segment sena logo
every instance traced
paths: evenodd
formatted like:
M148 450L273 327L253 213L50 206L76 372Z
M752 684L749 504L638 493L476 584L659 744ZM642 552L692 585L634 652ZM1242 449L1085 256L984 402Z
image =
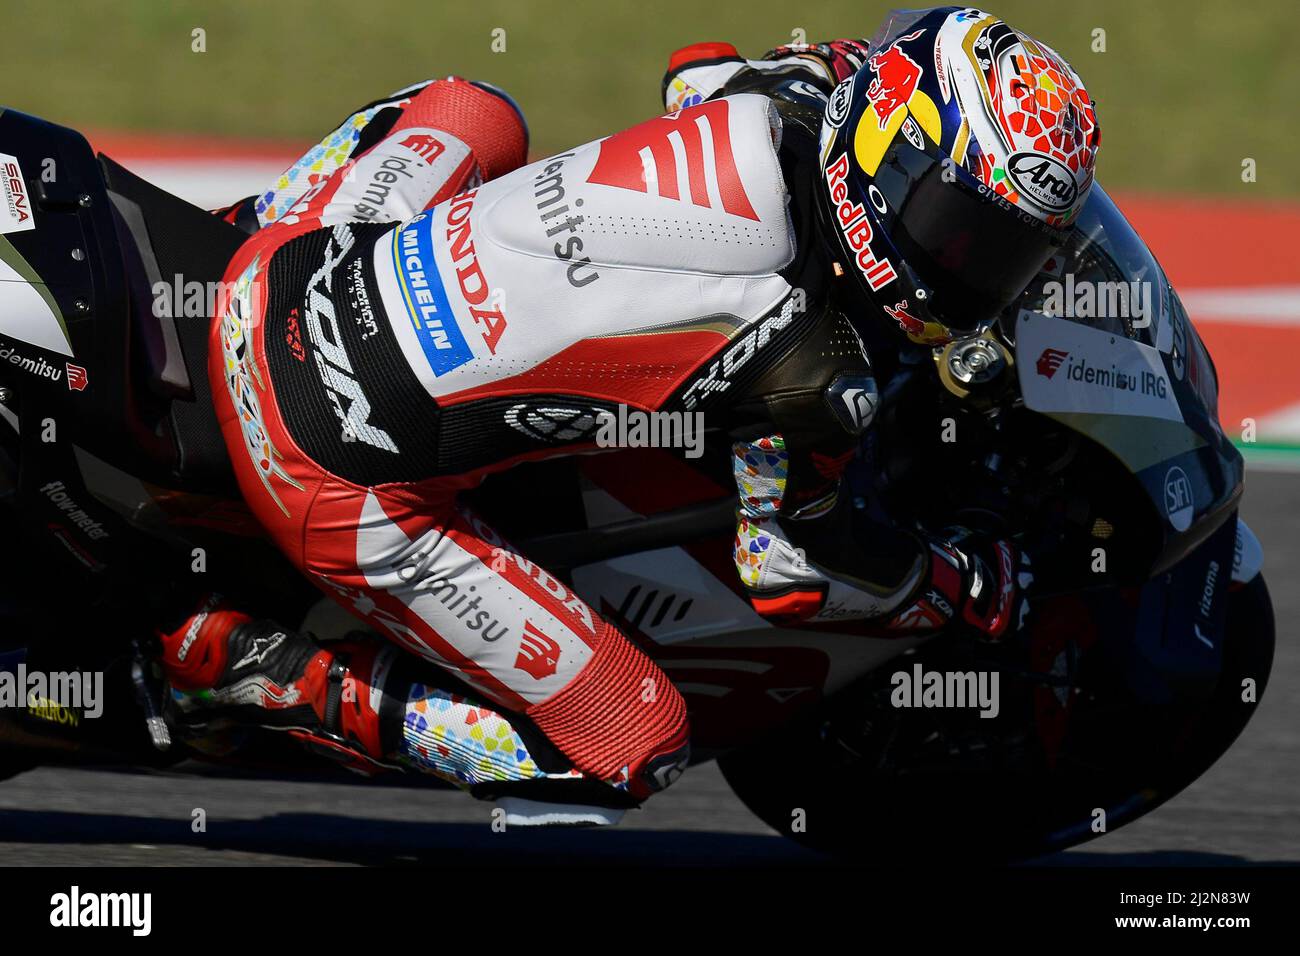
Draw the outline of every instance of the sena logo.
M30 203L22 173L16 157L0 153L0 170L3 174L0 178L0 186L3 190L3 204L0 208L0 233L30 230L35 228L35 223L32 217Z
M557 642L541 631L531 621L525 620L522 637L514 667L528 674L536 680L541 680L556 673L561 654L561 650Z
M1070 352L1049 347L1045 349L1036 362L1036 369L1039 375L1051 379L1056 373Z
M21 173L16 163L8 163L5 168L11 208L19 224L30 218L30 212L24 184L21 178Z
M725 213L759 222L744 188L731 146L728 105L724 99L691 107L653 119L611 136L601 142L598 159L586 182L659 195L663 198L684 201L684 191L695 206L712 208L716 197ZM685 182L679 181L679 156L684 158ZM712 159L706 158L706 139Z

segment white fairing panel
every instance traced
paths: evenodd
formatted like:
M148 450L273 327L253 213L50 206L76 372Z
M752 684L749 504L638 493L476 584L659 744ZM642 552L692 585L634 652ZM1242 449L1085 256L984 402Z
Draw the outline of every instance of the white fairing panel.
M765 654L779 648L815 649L825 655L827 674L819 692L830 693L930 639L930 633L911 637L878 638L790 626L778 626L757 614L743 597L695 559L685 548L673 547L632 554L576 568L572 576L577 593L599 612L609 611L639 639L652 641L661 648L728 649L717 657L693 655L685 663L696 676L687 684L679 679L671 653L658 659L685 694L724 697L733 691L737 671L761 675L774 667ZM594 526L634 518L638 514L601 487L585 488L583 499L588 521ZM753 661L733 652L747 648L759 650ZM714 682L701 682L700 671L716 671Z
M47 302L48 291L43 295L44 288L27 281L5 262L0 259L0 335L70 357L74 355L63 321ZM25 357L15 351L0 358L18 364L29 364L40 360L35 357Z
M1184 420L1162 359L1155 348L1073 322L1022 310L1016 326L1019 383L1028 408L1045 413L1081 413L1154 418L1177 422Z

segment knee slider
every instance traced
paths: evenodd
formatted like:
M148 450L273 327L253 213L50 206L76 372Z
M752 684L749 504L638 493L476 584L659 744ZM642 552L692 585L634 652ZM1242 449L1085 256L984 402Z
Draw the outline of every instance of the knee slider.
M689 726L685 702L676 688L653 660L607 623L601 622L595 652L582 670L555 696L528 709L527 714L539 728L583 773L604 781L616 781L626 768L629 791L640 800L667 786L679 776L689 756Z

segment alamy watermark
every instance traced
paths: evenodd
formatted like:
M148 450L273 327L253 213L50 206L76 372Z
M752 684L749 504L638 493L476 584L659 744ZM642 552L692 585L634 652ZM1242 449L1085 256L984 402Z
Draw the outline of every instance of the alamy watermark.
M699 458L703 453L704 425L702 412L683 412L645 411L620 404L615 412L604 410L597 413L596 445L603 448L672 448L683 449L686 458Z
M982 718L996 718L1000 710L999 695L1000 674L996 671L928 671L918 662L908 671L897 671L890 676L893 689L890 696L891 705L896 708L967 709L978 709Z
M51 910L49 920L53 928L96 928L113 927L130 928L134 936L149 936L151 931L152 894L147 892L96 893L82 891L78 885L71 885L69 892L53 894L50 899Z
M102 672L57 671L51 672L28 670L25 663L19 663L13 671L0 671L0 709L26 708L30 715L55 723L77 725L82 718L95 719L102 715L104 676Z
M223 295L232 291L235 284L218 281L186 281L182 274L176 273L170 282L160 280L152 285L152 312L158 318L193 318L210 319L214 314Z
M235 301L239 296L240 281L187 280L183 274L177 272L169 280L161 279L151 285L152 311L155 317L176 319L187 318L210 320L227 304ZM265 309L266 283L254 280L244 294L249 298L244 312L245 316L259 316Z
M1061 281L1053 280L1043 283L1044 298L1043 308L1046 314L1057 317L1074 318L1121 318L1131 320L1132 328L1144 328L1150 325L1153 310L1151 283L1144 280L1124 281L1076 281L1073 273L1066 273Z

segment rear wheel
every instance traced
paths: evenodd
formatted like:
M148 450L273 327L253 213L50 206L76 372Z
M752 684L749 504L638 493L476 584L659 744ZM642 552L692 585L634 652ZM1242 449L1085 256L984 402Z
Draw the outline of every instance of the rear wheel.
M1109 763L1107 745L1080 748L1054 761L1043 761L1031 733L990 735L979 730L938 726L933 711L894 711L874 724L872 714L879 714L879 685L856 688L847 706L842 693L815 719L783 729L775 738L720 759L720 767L739 798L772 828L815 850L866 860L897 859L897 855L1016 860L1058 851L1095 837L1092 826L1098 808L1104 809L1109 832L1164 803L1204 773L1231 746L1257 708L1271 669L1274 645L1273 609L1262 575L1230 594L1222 674L1209 701L1174 735L1152 737L1163 742ZM1243 681L1256 683L1255 701L1243 701ZM1159 721L1163 715L1152 713L1129 719Z

